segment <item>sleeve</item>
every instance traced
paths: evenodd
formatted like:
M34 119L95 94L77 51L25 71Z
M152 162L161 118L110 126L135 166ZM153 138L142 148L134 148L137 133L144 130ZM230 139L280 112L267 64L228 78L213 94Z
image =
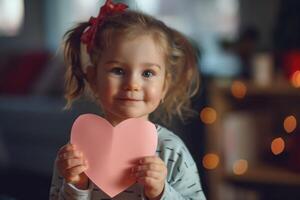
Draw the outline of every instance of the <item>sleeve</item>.
M90 200L91 198L91 190L92 192L91 183L89 186L88 190L80 190L78 189L74 186L72 184L66 183L62 176L60 176L56 167L56 165L54 165L53 175L52 178L50 190L49 199L52 200Z
M164 191L162 195L161 200L206 200L205 196L200 183L199 176L197 172L197 168L195 164L191 166L190 166L181 174L182 176L174 182L170 182L166 181Z
M200 179L197 167L191 155L188 150L184 144L178 137L173 138L164 139L164 144L160 148L160 154L166 164L168 170L168 174L165 183L165 187L162 195L160 200L207 200L201 186Z

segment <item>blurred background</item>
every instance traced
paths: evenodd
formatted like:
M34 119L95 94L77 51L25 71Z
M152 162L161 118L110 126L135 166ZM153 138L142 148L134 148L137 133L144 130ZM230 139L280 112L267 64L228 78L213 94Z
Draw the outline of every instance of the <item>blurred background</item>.
M300 199L299 187L300 183L300 134L297 122L300 115L300 11L300 1L296 0L127 0L122 2L129 4L130 8L140 10L155 16L188 36L199 53L199 71L202 81L198 94L193 100L193 105L199 115L184 124L175 119L170 129L176 132L188 146L199 168L202 184L208 199L217 200L253 200ZM84 99L77 101L71 110L64 112L63 86L64 66L61 47L63 34L78 22L87 21L90 16L96 16L98 9L105 1L97 0L0 0L0 199L12 200L27 199L48 199L48 195L54 161L58 149L68 141L71 126L75 118L82 113L98 113L97 107Z

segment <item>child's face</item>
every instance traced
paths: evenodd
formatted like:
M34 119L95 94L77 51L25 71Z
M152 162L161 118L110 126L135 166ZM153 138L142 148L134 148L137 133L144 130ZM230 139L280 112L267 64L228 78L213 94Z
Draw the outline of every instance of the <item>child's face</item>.
M107 119L114 125L128 118L141 118L148 119L148 115L156 109L167 91L167 87L165 83L166 68L165 63L165 57L162 51L153 40L151 36L143 35L130 40L122 39L122 37L115 38L115 42L104 53L101 57L100 62L96 69L89 68L88 76L91 77L91 69L96 76L91 79L89 78L93 91L96 92Z

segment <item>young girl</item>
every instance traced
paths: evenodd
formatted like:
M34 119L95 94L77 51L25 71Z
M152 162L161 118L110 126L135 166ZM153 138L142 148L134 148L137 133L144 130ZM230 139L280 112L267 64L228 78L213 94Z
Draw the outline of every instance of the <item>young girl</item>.
M167 26L162 22L142 13L126 10L127 6L123 4L115 4L108 0L101 9L97 18L91 18L89 22L80 24L66 33L65 57L67 62L66 83L66 97L68 101L67 106L71 105L72 101L88 91L90 95L99 105L104 114L105 119L109 121L113 126L129 118L141 118L147 120L155 118L165 122L170 120L172 116L177 115L183 119L190 113L190 98L198 88L199 81L196 65L196 58L192 46L183 35ZM156 125L158 136L158 144L156 155L142 158L136 166L132 168L131 175L136 178L136 183L113 198L117 200L133 200L141 199L156 200L160 199L167 200L179 200L188 199L201 200L205 198L200 182L196 165L185 145L180 138L162 126ZM104 192L90 181L84 172L88 168L88 164L80 152L72 144L67 144L59 150L56 161L50 193L50 199L111 199Z

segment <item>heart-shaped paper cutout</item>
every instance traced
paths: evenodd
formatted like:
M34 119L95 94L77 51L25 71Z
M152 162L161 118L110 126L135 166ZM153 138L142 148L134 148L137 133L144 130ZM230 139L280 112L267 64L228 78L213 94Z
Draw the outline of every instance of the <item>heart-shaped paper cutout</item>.
M129 187L137 181L132 177L130 177L130 171L132 167L136 165L139 159L146 156L153 156L155 153L157 145L157 132L154 124L145 120L132 118L123 121L114 127L105 119L93 114L83 114L76 119L72 127L71 134L71 143L75 145L77 149L82 152L89 164L89 168L85 172L89 179L111 197L115 196Z

